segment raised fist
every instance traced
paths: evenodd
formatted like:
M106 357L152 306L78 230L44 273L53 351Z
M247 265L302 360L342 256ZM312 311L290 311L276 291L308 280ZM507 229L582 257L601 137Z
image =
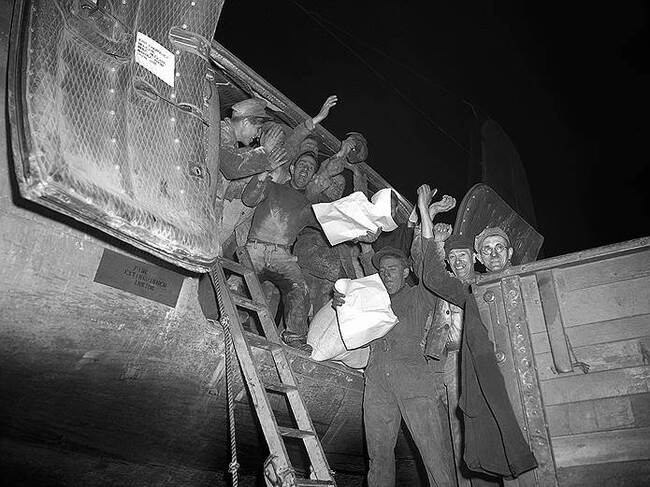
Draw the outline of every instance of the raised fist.
M451 225L446 223L436 223L433 228L434 240L438 242L443 242L447 240L451 235L453 230Z

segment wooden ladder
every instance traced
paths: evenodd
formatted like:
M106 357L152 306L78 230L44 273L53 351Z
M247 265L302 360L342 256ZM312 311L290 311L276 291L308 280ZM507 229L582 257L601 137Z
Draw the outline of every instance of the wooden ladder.
M249 254L245 247L237 248L238 263L221 257L210 276L220 301L220 307L229 320L231 333L235 351L253 404L270 452L269 458L265 464L265 479L268 487L295 486L299 487L336 486L323 449L303 400L297 387L297 382L291 367L274 321L270 314L262 287L253 268ZM283 437L297 438L302 440L311 464L311 478L297 478L287 452ZM269 351L276 367L280 383L275 384L264 383L260 378L252 353L252 347ZM298 428L279 426L269 401L267 391L272 391L286 396ZM256 313L266 338L245 331L241 323L236 306ZM248 299L229 291L224 270L243 277L252 299Z

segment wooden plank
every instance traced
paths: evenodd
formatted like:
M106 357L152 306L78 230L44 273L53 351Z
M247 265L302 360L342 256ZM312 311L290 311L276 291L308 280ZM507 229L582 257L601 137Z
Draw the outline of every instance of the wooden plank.
M650 275L650 249L646 248L637 252L629 254L616 256L602 260L564 268L559 270L563 277L568 291L588 288L614 282L638 278Z
M477 283L484 284L497 282L506 277L516 275L521 276L542 270L563 267L567 267L578 264L582 264L591 261L596 261L614 257L620 255L630 254L645 251L650 245L650 237L644 237L636 239L568 254L563 255L526 264L511 267L500 273L490 273L477 276Z
M558 372L563 373L572 372L573 368L565 335L563 319L558 299L558 291L561 284L557 282L554 270L545 270L537 273L537 279L546 328L549 340L554 367Z
M574 348L583 346L629 339L650 336L650 314L641 314L643 315L632 316L611 320L597 322L574 327L567 327L566 332ZM532 335L533 348L537 356L540 353L550 352L550 346L546 332L542 333L536 333Z
M650 368L645 366L612 370L547 380L541 383L541 388L545 406L556 404L567 403L607 397L612 397L650 392Z
M650 393L608 398L546 406L546 415L550 433L554 437L614 429L623 429L650 426Z
M650 427L643 428L590 433L552 438L553 449L557 468L602 463L643 460L650 460Z
M607 320L650 313L650 277L644 277L569 292L564 297L560 297L560 302L563 315L567 327Z
M591 345L580 347L574 347L575 356L579 360L589 364L591 373L608 370L639 366L644 365L644 357L650 347L650 337L645 337L640 339L624 340L616 342ZM535 355L535 360L539 378L543 381L560 377L554 369L553 357L549 351ZM561 378L584 374L581 369L577 368L572 372L560 374Z
M538 287L537 280L535 275L521 277L521 286L526 314L526 316L529 326L529 331L532 335L536 333L542 332L546 335L546 329L545 318L543 313L541 299Z
M558 469L558 476L559 484L563 487L633 487L646 486L650 485L650 461L643 461L605 463L601 464L578 466L563 468Z

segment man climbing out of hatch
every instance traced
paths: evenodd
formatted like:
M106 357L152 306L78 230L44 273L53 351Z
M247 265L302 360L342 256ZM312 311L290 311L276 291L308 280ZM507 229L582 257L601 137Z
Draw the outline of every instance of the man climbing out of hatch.
M271 116L265 111L266 102L257 98L251 98L235 103L232 107L232 116L221 121L220 158L220 169L224 176L230 180L251 176L267 170L271 170L286 162L286 150L279 144L283 134L280 128L276 128L265 137L264 144L259 147L252 147L253 142L260 136L261 128L264 122L271 120Z
M258 274L261 281L270 281L279 288L284 305L285 330L281 334L283 341L288 345L311 354L311 346L307 345L308 317L310 306L309 290L296 256L291 253L291 248L300 232L307 226L319 227L309 200L305 194L305 189L318 169L318 161L315 153L309 150L299 155L289 166L290 180L282 185L274 181L272 177L265 173L251 179L241 195L244 204L255 209L246 246L250 255L255 270Z
M511 245L510 240L506 232L499 227L486 227L480 234L475 237L474 246L476 257L485 267L488 273L493 273L500 272L511 266L511 261L514 250Z
M220 170L228 181L239 180L238 182L229 184L223 196L229 200L240 197L242 189L249 180L241 180L266 171L272 171L293 159L297 154L300 143L315 127L327 117L331 108L337 104L337 97L333 95L326 99L317 115L304 121L296 127L287 135L279 124L272 124L262 135L262 126L273 118L265 111L266 101L256 98L252 98L241 101L232 106L232 117L221 120L220 161ZM260 137L260 147L253 146L253 142Z
M410 287L406 282L409 271L407 254L400 248L385 246L373 255L373 262L390 297L392 309L399 321L383 338L371 342L370 359L365 371L365 383L363 407L366 440L369 459L368 485L375 487L390 487L395 485L395 447L402 417L410 431L426 468L430 486L440 487L453 485L455 478L448 430L442 421L447 415L440 400L443 381L444 360L426 360L421 347L427 318L436 307L437 298L430 289L429 278L431 271L430 257L425 253L420 284ZM421 214L427 214L432 192L425 184L418 189L418 209ZM431 219L423 217L422 234L425 243L433 237ZM334 291L333 306L339 306L345 302L345 295ZM440 337L430 336L431 343L441 343ZM447 330L436 330L431 333L443 333Z
M450 277L445 268L445 241L449 239L452 229L450 225L439 223L433 229L433 238L425 252L425 266L428 262L430 267L427 277L427 282L432 290L442 298L463 310L464 316L461 349L461 377L463 385L459 405L463 413L464 427L464 462L470 470L493 477L514 478L527 471L537 467L537 463L519 427L506 391L504 379L497 365L493 345L489 338L488 331L481 319L476 301L471 293L469 267L471 263L467 250L457 248L467 246L468 242L454 244L454 239L447 244L451 266L463 278ZM423 236L426 219L428 227L432 223L425 214L423 221ZM480 479L472 479L473 485L481 485Z

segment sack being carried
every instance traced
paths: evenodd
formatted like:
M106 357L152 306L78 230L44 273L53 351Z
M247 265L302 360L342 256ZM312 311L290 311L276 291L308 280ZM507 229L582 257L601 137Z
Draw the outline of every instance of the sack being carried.
M360 279L339 279L335 284L335 289L345 295L345 303L338 307L336 311L342 340L348 349L354 349L366 345L376 339L383 337L397 324L398 320L391 308L390 297L378 274L374 274Z
M384 232L394 231L398 226L392 216L392 189L384 188L375 193L369 201L365 194L359 191L329 203L321 203L312 205L314 213L331 245L335 245L365 235L368 231L375 232L380 226Z
M364 368L367 364L370 350L367 346L371 341L382 337L392 329L398 321L390 306L390 298L378 275L374 275L355 280L339 279L334 286L337 290L345 294L345 303L334 311L331 299L317 312L310 324L307 341L313 348L311 358L317 361L332 360L341 362L353 368Z
M348 350L342 340L335 310L332 307L332 302L330 299L316 314L310 324L307 339L307 343L313 347L311 358L316 361L320 361L331 360L340 362L352 368L364 368L367 364L369 356L369 347L365 347L353 350Z

